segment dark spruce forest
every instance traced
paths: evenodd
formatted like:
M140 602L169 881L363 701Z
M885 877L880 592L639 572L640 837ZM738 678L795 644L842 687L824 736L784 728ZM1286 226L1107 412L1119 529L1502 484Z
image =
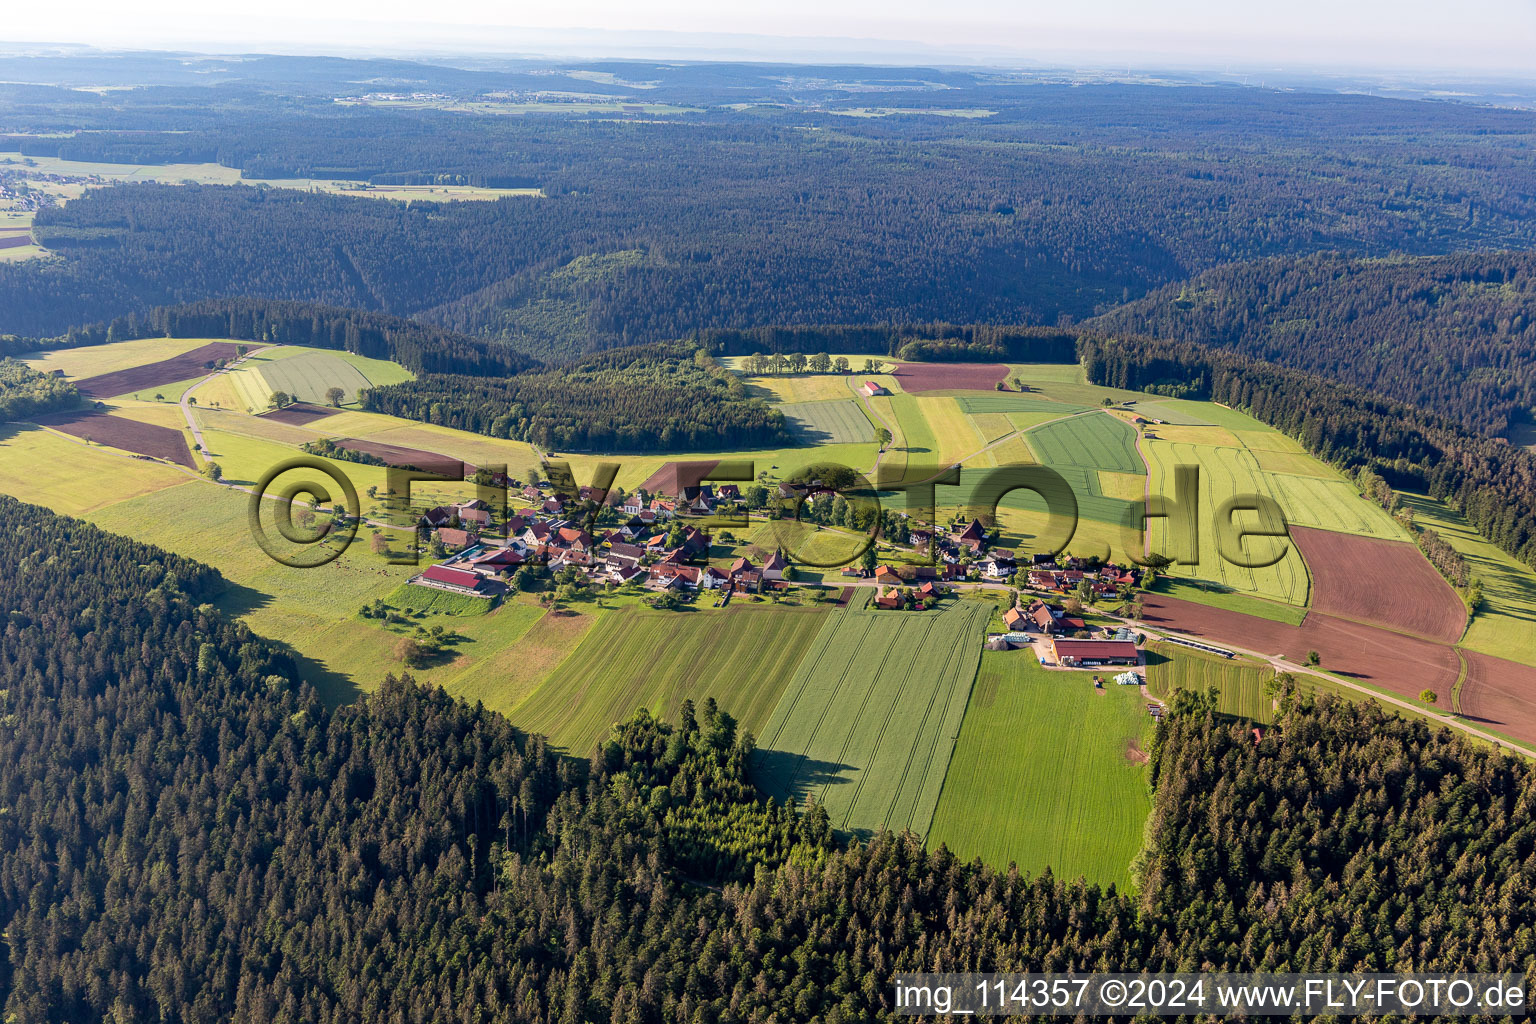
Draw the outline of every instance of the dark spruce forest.
M719 366L724 355L828 352L938 361L1082 362L1092 383L1216 401L1251 412L1333 465L1451 501L1490 542L1536 567L1536 456L1510 439L1536 420L1536 113L1493 106L1179 81L1155 86L981 70L470 60L448 64L255 56L192 66L177 54L0 55L0 168L50 157L118 164L213 163L242 172L242 185L116 184L37 211L33 231L47 258L0 263L0 355L158 336L288 342L395 360L418 376L367 392L367 409L562 449L659 452L791 444L784 418ZM1152 814L1131 889L963 862L907 833L850 842L819 808L763 800L747 775L755 740L710 700L666 721L638 714L584 758L401 673L350 706L322 702L277 638L258 636L211 603L232 586L213 568L0 495L0 1011L8 1021L319 1022L844 1022L895 1019L889 980L903 970L1515 971L1536 964L1536 769L1522 759L1416 720L1278 685L1276 721L1260 734L1197 694L1176 698L1148 750ZM254 184L296 178L539 190L485 202L397 202ZM0 421L78 404L73 386L0 360ZM621 110L489 114L468 100L563 90L619 100ZM433 97L421 102L358 102L379 90Z

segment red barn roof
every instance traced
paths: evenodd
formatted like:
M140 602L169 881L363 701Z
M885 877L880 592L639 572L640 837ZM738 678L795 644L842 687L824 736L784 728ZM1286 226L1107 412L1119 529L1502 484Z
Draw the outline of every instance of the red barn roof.
M428 568L423 575L425 579L438 583L470 589L478 589L483 579L479 575L468 571L456 569L441 565L433 565Z
M1135 662L1138 658L1138 653L1135 643L1130 641L1100 640L1072 640L1060 639L1055 642L1055 650L1058 657L1063 658L1071 657L1087 661L1120 660Z

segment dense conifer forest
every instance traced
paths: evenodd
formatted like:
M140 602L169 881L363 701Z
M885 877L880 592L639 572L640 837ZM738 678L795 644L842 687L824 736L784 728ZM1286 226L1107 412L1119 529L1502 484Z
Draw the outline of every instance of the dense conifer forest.
M792 443L783 414L748 394L738 378L720 368L704 350L686 341L613 350L568 364L498 380L439 374L370 390L363 402L369 410L532 443L548 448L611 451L693 451L728 448L769 448Z
M133 163L212 159L256 177L539 186L545 196L462 203L393 203L285 189L139 184L100 189L36 215L36 237L62 259L0 265L0 332L52 336L75 324L207 298L248 296L318 302L423 318L452 330L501 336L540 358L678 337L695 328L788 324L920 322L1057 323L1062 316L1082 318L1224 262L1337 248L1374 256L1536 244L1536 180L1530 114L1447 104L1412 104L1352 96L1122 86L993 88L975 82L942 100L996 110L988 118L847 118L834 111L712 108L687 117L596 119L552 114L530 119L218 95L226 120L210 124L185 91L144 93L130 132L121 107L48 93L0 118L0 131L65 133L65 138L10 137L16 159L52 155ZM731 93L730 74L720 73L717 95Z
M1536 422L1536 257L1529 251L1414 258L1362 259L1333 254L1230 264L1164 288L1094 321L1093 327L1213 345L1309 371L1439 412L1478 432L1500 435L1514 422Z
M920 324L793 326L769 326L739 329L711 329L692 332L689 336L715 355L850 353L878 355L904 360L939 362L1005 360L1018 362L1065 363L1076 362L1077 330L1018 325L925 323Z
M1536 777L1528 763L1374 708L1290 695L1262 741L1194 694L1180 696L1151 750L1154 808L1136 894L964 863L900 835L844 846L820 812L761 803L746 776L753 742L709 702L670 725L640 715L587 758L564 759L494 714L397 678L353 706L330 710L299 682L282 652L204 603L223 583L215 570L0 497L0 691L6 722L0 738L0 919L9 953L0 976L0 1004L14 1020L314 1021L891 1020L890 978L898 971L1025 969L1526 970L1536 955Z
M502 376L538 366L539 362L502 344L472 338L408 319L360 310L289 301L238 298L201 301L173 307L157 307L141 314L126 314L103 322L72 328L55 337L0 336L0 355L85 346L152 337L222 338L343 350L372 358L392 360L419 374L448 372L472 376Z

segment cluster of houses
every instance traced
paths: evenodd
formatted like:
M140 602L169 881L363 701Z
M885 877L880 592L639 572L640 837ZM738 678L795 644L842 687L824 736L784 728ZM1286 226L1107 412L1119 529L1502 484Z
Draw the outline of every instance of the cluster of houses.
M575 567L594 584L635 584L655 591L710 590L756 593L785 587L789 561L777 551L757 566L744 556L725 568L701 564L709 553L709 537L693 526L673 522L680 512L706 514L743 501L736 485L689 487L677 498L631 496L612 502L620 523L595 535L584 526L593 493L583 486L574 501L548 493L545 486L526 485L520 492L530 507L508 515L498 537L489 536L496 524L490 505L478 499L430 509L420 517L419 528L441 546L441 560L410 581L415 584L490 599L506 591L508 580L527 565L543 566L553 570Z

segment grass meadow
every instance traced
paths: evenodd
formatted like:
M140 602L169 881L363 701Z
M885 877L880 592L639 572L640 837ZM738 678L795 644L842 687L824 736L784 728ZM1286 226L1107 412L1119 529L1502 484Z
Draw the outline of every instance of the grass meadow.
M344 393L343 404L356 404L358 390L413 379L411 373L393 362L369 358L342 351L286 346L280 346L252 355L228 376L230 385L247 412L258 413L268 409L270 396L280 390L299 400L318 405L326 405L326 392L333 387L340 387Z
M875 428L857 402L850 398L836 400L781 404L779 408L798 435L809 444L855 444L871 440Z
M189 482L186 473L160 462L142 460L32 425L0 423L0 490L21 500L45 506L61 514L80 516L124 499L129 499Z
M1466 559L1472 574L1482 582L1484 599L1461 642L1463 647L1530 665L1536 665L1536 572L1516 561L1477 533L1462 515L1423 495L1402 493L1405 507L1412 510L1415 523L1435 530Z
M1047 670L1027 651L983 652L977 678L927 840L930 848L943 844L964 860L976 857L1000 869L1015 862L1021 870L1038 873L1048 868L1059 877L1127 887L1131 884L1130 867L1139 850L1151 803L1143 754L1153 726L1138 686L1093 688L1091 674Z
M955 600L929 612L875 611L855 603L828 616L760 734L753 779L768 795L781 799L814 799L826 807L835 828L866 835L883 828L927 833L975 676L984 627L992 607L987 602Z
M247 520L248 494L191 480L185 484L107 506L85 516L104 529L148 542L218 567L231 586L215 603L229 614L242 616L254 631L292 649L303 677L331 704L344 703L377 686L386 673L408 671L395 659L394 646L415 624L438 624L461 635L445 656L429 666L409 670L417 679L451 688L476 682L481 671L519 641L546 613L523 597L480 615L462 615L463 608L434 607L429 596L418 608L415 599L399 601L401 584L421 570L415 566L393 565L371 551L367 527L338 559L314 569L291 568L269 558L252 538ZM379 598L411 613L411 627L390 627L358 615L360 608ZM508 677L528 670L526 662L502 659Z
M709 696L736 718L742 731L760 730L830 612L819 608L736 602L724 610L655 611L635 605L609 611L547 678L508 714L519 727L548 735L555 744L583 757L607 736L611 727L643 706L662 718L673 719L685 698L700 704Z

